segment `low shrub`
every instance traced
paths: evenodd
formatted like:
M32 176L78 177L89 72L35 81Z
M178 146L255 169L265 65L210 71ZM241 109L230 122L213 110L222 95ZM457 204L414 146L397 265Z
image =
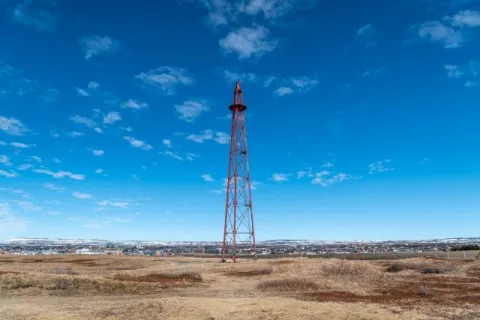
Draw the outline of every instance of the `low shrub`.
M246 269L232 269L228 270L225 274L231 276L255 276L268 275L272 273L273 272L273 268L269 266L264 266L266 267L261 267Z

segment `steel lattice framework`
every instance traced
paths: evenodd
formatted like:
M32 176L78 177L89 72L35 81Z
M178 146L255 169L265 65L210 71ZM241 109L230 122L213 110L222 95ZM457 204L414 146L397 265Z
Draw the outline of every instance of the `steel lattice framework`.
M226 188L226 200L224 232L222 250L222 262L226 262L226 257L231 256L232 262L236 262L238 254L246 254L253 255L256 259L256 246L255 239L254 218L251 193L251 183L249 169L247 141L246 142L245 111L247 108L243 101L242 91L239 83L237 81L234 92L234 102L229 108L232 112L231 135L230 142L229 163L228 176Z

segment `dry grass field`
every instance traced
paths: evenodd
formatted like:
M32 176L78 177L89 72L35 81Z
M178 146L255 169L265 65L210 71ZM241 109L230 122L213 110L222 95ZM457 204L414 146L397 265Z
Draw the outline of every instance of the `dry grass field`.
M58 255L54 256L0 256L0 320L11 320L136 319L286 319L350 319L354 320L373 319L480 319L480 262L461 260L445 260L429 258L359 261L332 259L273 259L253 261L245 260L234 265L219 263L218 259L198 258Z

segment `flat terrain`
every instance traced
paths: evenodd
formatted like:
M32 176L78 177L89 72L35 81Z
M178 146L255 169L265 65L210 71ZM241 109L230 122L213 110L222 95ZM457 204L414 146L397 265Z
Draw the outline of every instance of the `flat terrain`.
M480 262L460 259L446 260L431 258L415 258L388 260L354 260L297 258L287 259L243 260L236 264L221 264L218 259L201 258L57 255L53 256L0 256L0 320L49 319L219 319L366 319L480 319Z

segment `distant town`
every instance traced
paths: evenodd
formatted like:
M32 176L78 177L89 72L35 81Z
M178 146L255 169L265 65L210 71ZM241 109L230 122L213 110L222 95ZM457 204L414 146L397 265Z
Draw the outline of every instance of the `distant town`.
M138 241L134 240L122 241L115 241L92 239L58 239L36 238L19 238L10 240L5 243L0 243L0 254L17 255L81 254L149 255L154 256L187 255L220 255L222 242L194 241ZM316 256L336 254L347 254L408 253L441 252L468 250L480 250L480 237L473 238L453 238L424 240L380 241L355 241L351 242L339 241L291 240L273 240L257 242L257 254L261 256L284 256L295 255ZM239 254L250 255L249 248L238 247Z

